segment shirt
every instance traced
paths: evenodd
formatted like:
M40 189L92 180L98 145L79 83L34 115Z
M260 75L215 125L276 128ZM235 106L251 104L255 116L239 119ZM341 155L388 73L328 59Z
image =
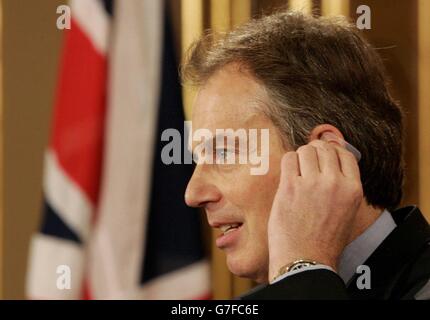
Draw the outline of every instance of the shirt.
M397 226L390 212L386 210L384 210L377 220L359 236L346 246L339 259L338 273L347 286L357 270L357 267L364 264L365 262L376 249ZM325 265L319 264L314 266L304 267L299 270L288 272L277 278L271 284L279 281L289 276L302 272L318 269L328 269L334 272L332 268Z

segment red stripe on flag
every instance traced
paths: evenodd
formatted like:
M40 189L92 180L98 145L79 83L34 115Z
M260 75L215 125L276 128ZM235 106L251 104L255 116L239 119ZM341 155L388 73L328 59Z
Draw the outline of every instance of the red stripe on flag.
M92 296L89 282L87 278L85 278L83 282L83 288L82 299L85 300L93 300L93 298Z
M54 107L53 129L50 144L57 154L60 164L71 179L77 183L93 204L97 204L101 173L105 116L106 112L106 94L107 60L105 56L96 50L89 39L72 18L72 29L66 33L56 99Z
M212 300L213 298L212 294L211 293L207 293L205 294L204 294L200 296L194 297L193 300Z

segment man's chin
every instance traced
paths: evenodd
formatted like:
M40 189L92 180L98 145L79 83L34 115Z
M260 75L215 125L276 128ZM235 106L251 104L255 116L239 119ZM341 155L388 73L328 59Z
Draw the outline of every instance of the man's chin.
M261 264L257 263L248 257L247 258L235 257L231 254L227 254L226 262L227 266L231 273L237 276L242 278L246 278L256 282L260 284L263 283L267 283L267 276L268 272L266 268L261 268L255 267Z

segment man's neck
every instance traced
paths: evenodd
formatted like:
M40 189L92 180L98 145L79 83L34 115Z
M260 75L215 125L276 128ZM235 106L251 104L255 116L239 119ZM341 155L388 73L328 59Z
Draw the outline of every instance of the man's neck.
M378 219L385 209L379 208L369 205L365 199L363 199L358 210L353 230L350 237L349 242L350 243L358 237Z

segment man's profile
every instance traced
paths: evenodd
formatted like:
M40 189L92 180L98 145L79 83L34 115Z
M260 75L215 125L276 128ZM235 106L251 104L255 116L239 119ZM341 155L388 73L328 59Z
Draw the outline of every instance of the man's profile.
M248 23L224 35L206 35L193 46L182 69L183 80L199 88L193 107L193 129L205 128L214 132L220 128L269 129L269 171L264 175L250 175L249 164L198 164L190 181L185 196L188 206L204 208L210 226L222 230L215 244L225 252L227 264L231 272L266 285L244 297L251 299L269 298L280 299L421 299L430 298L430 227L417 207L400 208L404 175L403 150L403 116L401 108L389 93L383 65L375 50L364 40L355 27L337 18L317 18L299 13L280 12ZM366 266L371 272L370 288L357 286L359 266ZM341 142L346 141L359 150L362 157L358 160ZM221 152L238 152L234 147Z

